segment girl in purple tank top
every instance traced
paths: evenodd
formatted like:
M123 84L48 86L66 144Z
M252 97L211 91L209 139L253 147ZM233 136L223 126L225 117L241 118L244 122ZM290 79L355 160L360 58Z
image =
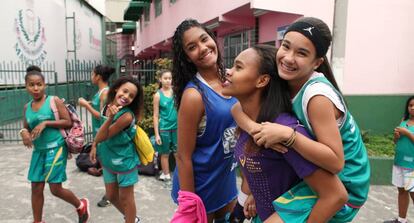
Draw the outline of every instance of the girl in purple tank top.
M256 216L255 222L265 221L270 222L283 222L272 207L272 201L303 180L316 192L318 198L307 222L326 222L331 216L324 213L334 214L347 201L347 192L338 177L318 167L306 160L294 150L289 150L285 153L257 146L249 135L241 129L235 151L235 157L239 163L243 174L243 180L248 182L242 184L242 191L249 196L244 204L244 212L249 218L257 212L259 220ZM277 73L275 58L276 48L264 45L258 45L241 52L236 58L232 69L228 71L223 91L224 95L234 96L238 99L243 110L249 117L259 123L266 122L273 122L292 127L290 138L284 144L289 148L296 140L296 132L300 132L302 135L309 136L291 113L291 106L286 83L281 81Z

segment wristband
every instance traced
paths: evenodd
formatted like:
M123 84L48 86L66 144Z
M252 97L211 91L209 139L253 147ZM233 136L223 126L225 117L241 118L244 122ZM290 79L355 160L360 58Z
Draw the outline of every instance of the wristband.
M19 132L19 134L20 136L22 132L25 131L30 131L26 128L22 128Z
M244 207L244 203L246 202L248 195L243 192L240 190L237 198L239 204L243 207Z

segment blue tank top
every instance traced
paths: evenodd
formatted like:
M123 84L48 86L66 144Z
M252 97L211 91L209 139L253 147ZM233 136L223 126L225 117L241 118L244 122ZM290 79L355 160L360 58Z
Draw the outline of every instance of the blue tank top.
M187 84L186 88L194 88L200 92L203 96L203 101L205 109L206 121L206 127L202 134L197 136L195 148L194 152L192 156L195 192L202 200L205 206L207 213L211 213L223 207L237 197L236 179L235 168L237 164L234 158L234 149L236 142L234 137L235 123L231 114L231 108L238 101L234 98L225 98L217 93L207 85L199 80L195 78ZM175 203L177 203L179 185L178 172L176 167L173 176L172 197Z

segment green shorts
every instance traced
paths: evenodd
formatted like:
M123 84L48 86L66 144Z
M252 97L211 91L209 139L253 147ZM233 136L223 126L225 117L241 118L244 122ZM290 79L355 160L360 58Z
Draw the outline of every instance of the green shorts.
M126 173L114 173L110 171L109 171L105 168L103 168L103 172L104 182L106 184L117 182L119 187L127 187L133 185L138 182L138 169L136 168Z
M65 146L61 146L63 147L58 147L53 149L43 150L33 150L28 175L28 180L32 182L63 183L67 178L66 173L66 169L68 152Z
M162 144L160 145L159 145L155 143L155 147L156 151L160 154L168 154L172 152L175 153L177 148L177 130L175 129L171 130L160 130L160 136Z
M313 207L318 199L316 195L307 184L302 181L297 185L287 192L282 195L278 198L272 203L275 210L284 222L295 223L304 223L308 218L310 214ZM335 215L329 222L332 223L338 223L351 222L358 212L360 208L353 208L345 204Z

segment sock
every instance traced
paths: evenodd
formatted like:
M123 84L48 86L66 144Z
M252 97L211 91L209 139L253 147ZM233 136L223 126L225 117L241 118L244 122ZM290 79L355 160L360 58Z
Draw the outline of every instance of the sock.
M80 201L80 204L78 208L77 209L77 210L81 210L84 206L84 205L82 201Z
M407 223L407 218L404 218L398 217L398 221L402 223Z

